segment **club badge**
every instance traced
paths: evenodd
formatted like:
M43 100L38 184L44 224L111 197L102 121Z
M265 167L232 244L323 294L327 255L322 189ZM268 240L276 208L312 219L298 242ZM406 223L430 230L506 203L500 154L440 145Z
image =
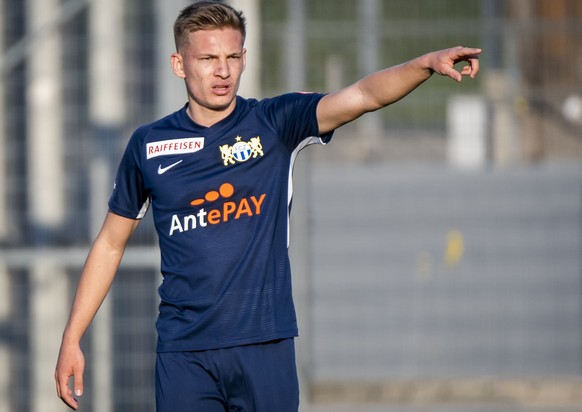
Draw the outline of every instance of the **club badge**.
M245 162L251 158L255 158L264 155L259 136L253 137L247 142L242 140L242 136L237 136L235 144L231 146L226 144L219 147L222 157L225 166L232 165L239 163Z

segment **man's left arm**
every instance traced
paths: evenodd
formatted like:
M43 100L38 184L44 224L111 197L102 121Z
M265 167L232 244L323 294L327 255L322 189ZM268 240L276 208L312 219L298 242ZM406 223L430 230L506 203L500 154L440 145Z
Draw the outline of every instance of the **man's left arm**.
M355 119L368 112L375 111L401 99L415 89L435 73L449 77L460 82L463 76L475 77L479 70L479 63L478 56L482 49L462 47L457 47L428 53L405 63L376 72L339 91L327 95L318 103L317 116L320 134L325 134ZM455 70L454 65L463 61L467 63L460 71Z

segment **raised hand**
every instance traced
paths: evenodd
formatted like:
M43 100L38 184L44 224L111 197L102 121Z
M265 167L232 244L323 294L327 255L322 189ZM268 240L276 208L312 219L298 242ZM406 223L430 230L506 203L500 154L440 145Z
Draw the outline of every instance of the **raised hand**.
M429 64L432 71L440 75L447 76L459 82L461 81L463 76L468 76L471 78L475 78L479 70L479 60L478 56L481 52L481 49L458 46L453 48L433 52L429 54ZM459 72L454 67L454 65L460 62L468 62Z

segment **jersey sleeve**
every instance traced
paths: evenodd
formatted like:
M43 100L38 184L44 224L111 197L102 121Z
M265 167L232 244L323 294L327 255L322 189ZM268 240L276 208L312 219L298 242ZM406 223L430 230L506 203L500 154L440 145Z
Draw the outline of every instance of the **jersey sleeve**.
M140 143L142 134L139 130L134 133L127 146L119 165L116 176L112 193L109 200L109 210L114 213L127 218L134 219L141 219L146 213L150 203L150 192L145 187L143 175L141 170Z
M326 95L317 93L288 93L273 99L270 99L265 106L265 115L278 132L278 134L287 146L290 151L294 151L297 147L305 142L307 138L312 138L312 143L318 143L325 144L329 142L333 135L333 131L324 135L320 135L319 130L316 113L318 103Z

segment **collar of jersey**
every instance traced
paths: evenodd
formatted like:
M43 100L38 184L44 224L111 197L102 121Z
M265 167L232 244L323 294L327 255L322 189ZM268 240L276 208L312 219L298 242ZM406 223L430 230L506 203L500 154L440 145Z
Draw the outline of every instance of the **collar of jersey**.
M197 133L208 136L215 133L219 133L224 130L231 128L233 124L237 124L239 119L248 111L249 107L247 100L237 95L235 109L229 115L220 121L209 127L203 126L197 123L188 115L187 110L189 103L186 103L180 111L181 121L186 128L194 130Z

